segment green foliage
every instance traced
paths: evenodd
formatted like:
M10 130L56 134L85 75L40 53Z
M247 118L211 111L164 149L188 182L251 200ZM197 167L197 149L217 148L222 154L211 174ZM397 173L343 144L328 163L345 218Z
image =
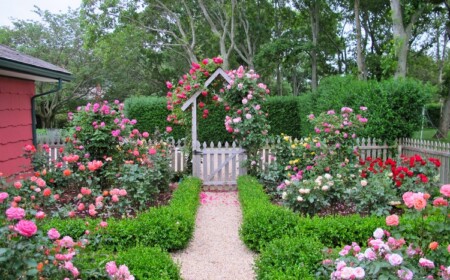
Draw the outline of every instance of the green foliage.
M358 215L341 216L338 215L334 216L321 217L317 216L313 217L302 217L298 223L296 231L307 236L315 236L327 247L334 248L346 245L344 244L349 244L354 241L360 244L364 244L367 242L367 238L371 235L376 228L384 226L385 222L383 217L378 217L372 216L362 217Z
M130 273L134 276L136 280L146 279L151 280L181 280L180 271L179 267L176 265L167 252L163 251L159 248L143 247L137 247L124 251L120 251L117 255L116 264L124 264L128 266Z
M313 131L314 128L307 117L311 112L312 114L313 98L314 94L304 94L297 97L299 101L299 108L298 106L299 114L299 119L301 131L301 136L306 136Z
M368 107L367 116L369 120L363 135L359 136L370 137L391 141L401 137L410 137L414 131L420 127L421 123L421 113L423 104L429 99L430 95L436 92L436 88L413 79L386 80L381 82L373 81L366 82L357 80L351 77L343 77L333 76L322 80L317 92L313 94L313 98L312 113L318 114L320 112L332 109L337 110L344 106L356 108L360 106Z
M300 111L300 107L304 106L304 104L301 104L299 98L291 96L276 96L268 98L266 104L269 115L268 119L270 127L269 133L273 135L278 135L282 133L292 136L295 138L302 138L301 131L302 131Z
M304 129L302 128L310 126L306 120L306 113L309 113L309 107L311 95L304 95L300 97L284 96L272 97L268 98L266 105L269 111L268 121L271 128L268 132L273 135L284 133L295 137L300 138ZM148 97L138 96L126 99L125 104L125 113L128 118L137 120L135 127L141 131L145 131L154 132L157 128L160 132L165 130L165 127L170 125L166 120L167 116L166 99L162 97ZM222 142L226 141L231 142L233 141L232 135L225 130L224 121L227 113L222 106L208 105L209 114L207 119L202 118L202 111L198 110L198 138L200 142ZM186 130L190 130L190 127L174 125L170 136L177 140L184 138L186 134ZM300 112L305 112L305 117L301 117Z
M300 235L299 236L291 237L284 236L271 242L262 250L260 255L255 264L256 269L257 279L261 280L284 279L314 279L314 270L320 262L322 258L321 250L324 248L323 244L314 237L308 237Z
M200 192L201 182L198 178L188 178L183 180L173 195L170 205L151 209L138 215L133 219L114 219L112 218L107 220L108 225L106 229L101 229L101 239L95 244L90 244L102 248L110 248L116 250L121 250L138 245L147 246L157 246L167 250L176 250L186 247L193 233L197 208L199 204L198 197ZM53 219L44 223L42 227L45 232L53 227L59 230L62 236L69 235L75 238L81 237L86 229L94 233L100 220L93 220L72 219L68 220Z
M244 242L250 250L259 251L263 249L269 242L285 235L293 235L295 232L295 227L299 222L297 215L287 209L271 204L261 185L254 178L247 176L241 176L238 180L239 197L243 211L243 223L240 231L241 237Z
M126 99L124 108L125 114L128 118L137 120L135 127L141 131L153 132L157 130L162 133L169 124L166 119L167 116L166 101L165 97L132 97ZM179 139L184 138L186 134L185 127L179 126L173 126L173 130L170 135L175 139Z
M439 126L441 111L442 104L436 103L432 103L425 105L426 111L426 120L425 124L428 128L429 127L435 128Z

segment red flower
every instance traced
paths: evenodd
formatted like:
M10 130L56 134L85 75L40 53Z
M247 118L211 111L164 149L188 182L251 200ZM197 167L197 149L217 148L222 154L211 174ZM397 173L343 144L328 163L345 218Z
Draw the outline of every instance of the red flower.
M438 168L441 166L441 163L439 159L435 158L429 158L428 160L432 163Z
M428 178L427 176L423 174L419 174L418 177L420 178L421 182L426 183L430 180Z

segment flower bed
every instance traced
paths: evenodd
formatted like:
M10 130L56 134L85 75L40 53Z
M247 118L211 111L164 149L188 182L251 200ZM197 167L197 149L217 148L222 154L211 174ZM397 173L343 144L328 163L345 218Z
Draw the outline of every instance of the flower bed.
M371 246L370 237L375 230L385 226L386 222L393 228L392 235L399 241L402 235L410 241L415 241L415 236L424 242L420 244L422 255L416 254L413 260L417 261L416 268L409 266L408 270L416 272L418 265L431 275L442 277L446 272L434 262L435 268L427 271L426 264L433 258L441 263L448 263L450 253L446 251L449 243L447 216L433 217L432 212L440 213L448 206L442 205L438 207L428 204L428 212L414 213L421 216L426 215L427 219L406 216L399 219L373 216L362 217L358 215L345 216L307 217L298 216L293 213L271 203L268 196L256 179L248 176L241 176L238 181L239 195L243 209L243 222L241 230L241 238L250 249L262 252L256 264L256 271L259 279L274 279L270 277L289 279L290 275L302 275L301 279L329 279L333 269L340 271L345 267L356 268L354 259L350 259L357 243L360 247ZM347 261L345 265L335 266L340 262L327 260L323 263L329 266L327 272L320 275L315 275L319 268L318 264L308 265L318 258L313 254L306 253L300 257L301 252L291 248L302 248L306 252L310 252L303 243L310 243L317 244L318 239L323 246L315 246L316 252L324 248L331 248L324 251L332 256L338 256L338 252L348 257L339 261ZM376 251L377 255L373 258L378 261L372 264L372 269L364 272L369 275L385 275L397 276L397 269L391 274L395 267L388 267L388 260L384 261ZM374 272L375 267L379 264L388 271ZM335 278L338 279L354 279L359 270L353 273L354 278ZM435 200L437 204L442 204L442 199ZM421 261L425 266L419 265L420 258L425 258ZM425 236L417 235L421 230ZM393 227L398 221L401 226ZM354 244L349 247L344 244ZM347 251L342 252L342 248Z

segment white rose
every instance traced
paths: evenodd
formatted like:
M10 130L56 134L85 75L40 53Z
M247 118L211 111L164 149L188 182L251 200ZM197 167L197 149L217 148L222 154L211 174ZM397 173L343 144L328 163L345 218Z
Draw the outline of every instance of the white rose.
M334 184L334 182L333 181L329 181L328 184L329 186L333 186Z
M322 188L322 191L326 191L329 190L329 186L328 185L324 185Z
M285 180L284 182L286 186L288 186L292 183L288 180Z
M336 176L339 180L340 178L341 180L342 176L341 174L337 174Z
M332 176L329 174L327 173L323 176L328 180L332 179Z
M360 185L364 187L367 186L368 183L367 180L361 180L360 184L362 184Z
M282 195L282 199L285 200L287 196L287 192L283 192Z
M297 201L301 202L302 200L303 202L303 197L299 196L297 196Z

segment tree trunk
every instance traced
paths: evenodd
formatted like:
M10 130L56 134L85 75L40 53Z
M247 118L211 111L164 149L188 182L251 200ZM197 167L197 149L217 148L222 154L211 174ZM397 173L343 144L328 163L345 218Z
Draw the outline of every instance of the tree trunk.
M356 28L357 50L357 56L358 74L358 78L361 80L366 80L367 78L367 73L365 67L365 60L364 55L362 50L361 31L361 25L359 13L360 2L359 0L355 0L354 4L355 22Z
M311 87L312 91L316 91L317 89L318 84L317 71L317 48L318 44L319 26L319 5L317 0L313 0L310 4L309 9L310 7L311 32L312 30L312 42L313 46L311 52L311 65L312 63L311 72Z
M404 77L406 76L406 66L408 50L408 39L404 27L401 7L400 0L390 0L391 10L391 14L393 25L393 29L394 43L396 47L396 51L398 62L396 71L395 78Z
M448 134L450 125L450 90L447 97L446 97L440 119L439 127L434 137L439 139L442 138L446 138Z

